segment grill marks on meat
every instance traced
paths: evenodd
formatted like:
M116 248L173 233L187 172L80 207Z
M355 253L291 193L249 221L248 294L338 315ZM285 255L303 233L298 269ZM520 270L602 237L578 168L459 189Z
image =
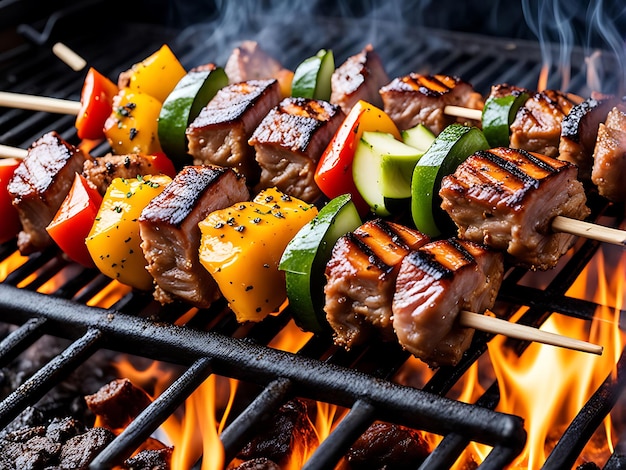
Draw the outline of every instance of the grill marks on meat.
M465 120L446 115L444 111L445 106L452 105L475 109L482 109L484 105L482 98L479 93L475 92L471 85L457 77L439 74L435 75L424 75L413 73L396 78L379 90L384 104L384 110L392 119L401 130L413 127L420 123L424 125L437 135L446 127L455 122L465 123Z
M443 178L439 194L442 198L441 206L450 216L458 228L458 237L505 251L511 256L514 263L533 269L545 270L555 266L559 259L574 243L575 237L565 233L556 233L551 230L551 221L558 215L581 220L588 216L590 211L586 205L586 197L582 185L577 179L577 169L575 165L539 154L507 148L495 148L488 151L479 151L460 164L454 173Z
M83 176L97 188L100 194L104 195L108 187L115 178L119 177L128 179L146 175L159 173L155 169L150 159L145 156L137 154L115 155L110 153L104 156L90 159L85 161L82 172Z
M590 181L593 162L593 155L599 130L600 123L604 121L610 110L616 105L617 99L613 97L606 97L598 99L592 97L573 107L569 113L563 118L559 148L559 159L567 161L577 165L579 170L579 179L586 182Z
M565 94L557 90L545 90L531 95L524 105L519 108L514 121L510 127L511 132L510 147L539 153L552 157L558 157L562 122L565 117L578 102L571 99Z
M80 173L86 160L91 158L81 150L67 143L55 130L45 134L31 145L25 158L15 170L13 175L8 184L7 189L13 199L13 204L19 213L22 229L18 236L18 247L22 255L27 255L54 245L53 241L46 230L47 225L51 222L70 189L76 173Z
M334 71L331 77L331 93L330 102L341 107L344 113L348 114L354 105L361 99L382 109L383 104L379 89L389 82L389 78L384 68L382 61L370 43L357 54L350 57Z
M320 157L337 129L341 124L345 116L339 107L324 101L302 98L286 98L272 109L255 130L249 141L256 151L256 160L261 168L259 188L276 187L283 192L307 202L313 202L322 195L314 180L314 174Z
M392 306L393 314L393 325L399 342L402 347L434 368L444 365L456 365L472 341L474 329L460 327L455 319L462 309L480 313L493 306L503 277L503 255L499 252L466 240L448 239L431 242L408 254L400 264Z
M255 159L254 149L247 143L255 129L270 110L278 104L281 98L278 81L274 79L266 80L251 80L228 85L218 91L212 100L204 107L196 118L187 128L186 132L189 142L188 149L195 165L208 164L234 168L245 176L249 185L253 186L259 181L260 169Z
M626 202L626 186L625 182L626 168L626 106L613 107L609 113L605 122L599 125L597 140L593 156L593 165L591 177L593 183L597 186L599 194L615 202Z
M147 262L146 268L153 277L155 285L154 298L163 304L179 298L199 308L206 308L221 296L216 282L210 274L200 263L198 253L201 235L198 223L215 210L222 209L238 202L248 200L250 196L244 178L231 168L204 165L183 167L168 186L143 209L139 222L142 241L141 247Z
M400 262L407 253L428 242L428 237L413 229L380 218L365 222L355 230L339 238L335 245L325 271L327 282L324 289L326 317L332 329L335 343L348 349L365 341L373 335L379 336L384 340L390 341L395 339L392 324L391 303Z

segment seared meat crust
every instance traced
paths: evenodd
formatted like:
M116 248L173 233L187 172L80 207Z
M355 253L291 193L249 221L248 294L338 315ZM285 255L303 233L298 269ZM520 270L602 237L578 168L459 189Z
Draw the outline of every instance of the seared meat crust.
M615 202L626 202L626 107L613 107L609 113L605 123L599 125L597 139L593 156L593 164L591 178L593 183L597 186L599 194Z
M465 240L450 239L431 242L410 253L402 260L398 273L392 307L393 315L393 326L401 346L434 368L444 365L456 365L470 344L474 333L474 329L461 327L455 320L461 309L481 313L493 306L503 277L503 255L499 252Z
M348 114L352 108L359 100L363 100L382 109L383 104L379 89L389 82L389 78L384 68L382 61L370 43L364 48L359 53L350 57L333 72L331 79L331 93L330 102L341 107L344 113Z
M7 189L19 214L22 230L18 235L18 247L22 255L27 255L44 249L55 244L45 229L53 219L68 193L75 178L75 173L81 173L85 161L91 157L78 148L68 143L55 130L45 134L32 144L27 155L14 172L12 177L8 183Z
M82 175L97 188L100 194L104 195L108 187L115 178L119 177L128 179L158 173L155 169L150 159L145 156L137 154L117 155L109 153L107 155L86 160L83 166Z
M399 263L408 252L428 242L428 237L413 229L382 219L375 219L366 222L355 230L341 237L336 243L325 271L327 282L325 286L325 303L324 310L328 321L332 328L335 343L348 349L363 342L372 336L379 336L384 340L390 341L395 339L391 321L391 304Z
M259 188L276 187L283 192L307 202L312 203L322 195L314 179L314 174L320 157L337 129L341 124L345 116L340 108L324 101L302 98L284 98L278 106L272 109L255 130L249 141L256 151L256 160L261 168Z
M558 157L562 120L568 115L572 108L580 100L574 100L564 93L557 90L546 90L532 94L517 113L515 119L510 128L511 132L510 147L535 152L552 157Z
M455 122L466 123L466 120L444 114L444 106L451 105L476 109L482 109L484 105L482 98L473 88L470 84L457 77L439 74L435 75L421 75L414 72L404 76L396 78L379 90L384 104L384 111L389 114L400 130L411 128L421 123L437 135L446 127ZM480 126L480 123L473 122L472 125Z
M231 168L208 166L188 166L183 168L166 188L145 207L139 219L140 233L142 240L141 246L147 262L147 269L154 279L155 287L154 298L163 304L178 299L183 300L199 308L205 308L220 297L218 286L211 275L200 263L198 254L201 235L198 222L202 220L212 211L228 207L237 202L249 200L249 193L244 178Z
M195 165L210 164L234 168L245 176L249 185L253 186L259 181L260 169L255 159L254 152L248 141L255 129L269 111L279 103L281 97L278 81L274 79L267 80L252 80L229 85L219 90L211 101L204 107L196 118L185 131L189 141L188 149Z
M576 179L577 169L575 165L539 154L502 147L475 153L462 163L453 174L444 176L439 194L443 200L441 206L450 216L458 228L458 237L507 251L514 263L533 269L545 270L555 266L559 259L574 243L575 237L569 234L551 231L551 221L558 215L581 220L590 214L582 184Z

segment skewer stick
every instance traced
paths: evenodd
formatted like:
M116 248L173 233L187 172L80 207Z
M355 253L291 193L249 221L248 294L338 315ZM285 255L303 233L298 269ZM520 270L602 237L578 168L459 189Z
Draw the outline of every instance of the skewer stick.
M21 159L25 158L28 153L28 151L24 149L20 148L3 145L0 145L0 158L14 158Z
M48 112L63 114L77 115L80 109L81 103L76 101L47 97L0 91L0 106Z
M600 241L623 246L626 246L626 231L621 230L561 216L556 216L552 223L552 229L556 231L564 232L586 238L591 238Z
M518 339L525 340L562 347L579 351L602 355L603 347L599 345L557 334L545 331L486 315L479 314L467 311L461 311L458 316L458 321L461 326L472 328L483 331L496 334L500 334Z
M479 121L481 121L482 117L482 110L463 107L450 105L446 105L444 109L444 114L451 116L459 117Z
M86 65L86 60L79 55L64 44L60 42L58 42L53 45L52 50L55 55L69 66L75 71L79 71L83 69Z

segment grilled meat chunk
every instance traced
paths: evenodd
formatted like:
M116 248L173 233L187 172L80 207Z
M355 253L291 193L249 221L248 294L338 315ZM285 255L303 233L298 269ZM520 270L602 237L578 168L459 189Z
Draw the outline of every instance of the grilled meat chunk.
M162 304L181 299L199 308L206 308L221 296L217 283L209 273L200 263L198 254L201 235L198 225L209 213L249 199L249 192L243 177L231 168L208 166L185 166L166 188L145 207L139 219L140 233L142 241L141 247L147 262L147 269L154 279L155 287L154 298Z
M446 127L455 122L465 123L465 120L446 115L444 111L445 106L451 105L477 109L482 109L484 105L482 98L473 88L470 84L457 77L439 74L435 75L423 75L415 73L410 74L396 78L379 90L384 104L384 110L392 119L401 130L413 127L420 123L424 125L437 135ZM481 124L474 122L471 124L479 126Z
M597 139L599 126L606 118L610 110L617 104L618 100L614 97L606 97L598 99L592 97L574 106L568 114L563 118L559 146L559 159L570 162L578 166L578 176L580 180L586 182L590 181L593 162L593 154Z
M363 100L382 109L383 104L379 89L389 82L389 78L384 68L382 61L370 43L357 54L351 56L334 71L331 78L331 93L330 102L341 107L344 113L348 114L352 108L359 100Z
M256 159L261 169L259 188L276 187L283 192L307 202L313 202L322 194L313 178L320 156L345 117L340 108L325 101L290 97L283 100L267 114L251 136L249 143L256 149Z
M362 470L385 469L406 470L414 468L426 459L430 453L430 446L420 431L399 425L380 421L376 421L360 436L350 448L346 455L350 470Z
M458 228L458 237L507 251L515 263L533 269L546 270L556 265L559 259L574 243L575 237L566 233L552 232L550 222L558 215L581 220L590 214L582 184L576 179L577 169L575 165L536 153L502 147L475 153L457 167L454 173L443 178L439 193L443 200L441 206L450 216Z
M117 155L109 153L107 155L86 160L83 165L82 174L85 178L97 188L100 194L104 195L108 187L114 179L118 177L125 178L134 178L140 175L156 174L157 173L151 160L145 156L137 154Z
M575 101L569 96L558 90L545 90L531 95L524 105L520 107L510 128L511 132L510 147L539 153L556 158L558 154L563 118L568 115L572 108L582 100Z
M473 329L459 326L456 322L456 317L461 310L480 312L492 307L501 284L504 270L502 253L472 242L450 238L431 242L405 256L400 265L392 304L393 326L401 346L433 368L445 365L456 365L471 343L474 333Z
M284 68L281 63L262 49L256 41L248 40L242 42L238 47L234 48L226 62L224 69L228 77L231 84L250 80L264 80L274 78L278 78L278 76Z
M355 230L339 238L334 247L325 271L327 282L325 286L325 303L324 310L328 321L332 328L335 343L349 349L375 335L387 341L395 340L392 324L391 304L399 263L408 252L428 242L428 237L415 230L392 222L377 218L366 222Z
M152 401L149 395L141 388L135 385L127 378L115 379L100 388L96 393L84 396L88 408L99 418L99 425L106 427L114 431L124 428L144 410Z
M78 148L68 143L55 130L45 134L31 145L25 158L15 170L13 175L8 184L7 189L18 212L22 226L22 230L18 236L18 247L22 255L27 255L44 249L55 244L45 229L51 221L69 192L77 172L81 172L85 161L91 157Z
M234 168L246 177L247 182L251 187L259 181L260 169L255 159L254 152L248 141L255 129L270 110L278 104L281 98L278 82L274 79L267 80L252 80L229 85L219 90L211 101L204 107L196 118L185 131L189 141L188 149L195 165L210 164Z
M605 123L599 125L597 140L593 155L593 165L591 177L593 183L597 186L599 194L615 202L626 202L626 186L625 182L626 168L626 106L615 107L609 112Z

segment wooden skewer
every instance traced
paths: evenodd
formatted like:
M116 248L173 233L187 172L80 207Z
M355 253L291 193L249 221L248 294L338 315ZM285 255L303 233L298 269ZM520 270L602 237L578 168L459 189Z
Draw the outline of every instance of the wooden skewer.
M80 109L81 103L77 101L32 95L0 91L0 106L56 113L63 114L77 115Z
M28 153L29 152L25 149L3 145L0 145L0 158L14 158L21 159L25 158Z
M459 117L473 120L477 121L481 121L482 117L482 110L450 105L446 105L444 109L444 114L451 116Z
M540 330L536 328L515 323L494 317L466 311L461 311L458 316L458 321L461 326L472 328L490 333L499 334L518 339L531 341L599 355L603 354L603 347L599 345L557 334Z
M86 60L79 55L74 51L64 44L60 42L58 42L53 45L52 50L55 55L69 66L75 71L80 71L87 65Z

